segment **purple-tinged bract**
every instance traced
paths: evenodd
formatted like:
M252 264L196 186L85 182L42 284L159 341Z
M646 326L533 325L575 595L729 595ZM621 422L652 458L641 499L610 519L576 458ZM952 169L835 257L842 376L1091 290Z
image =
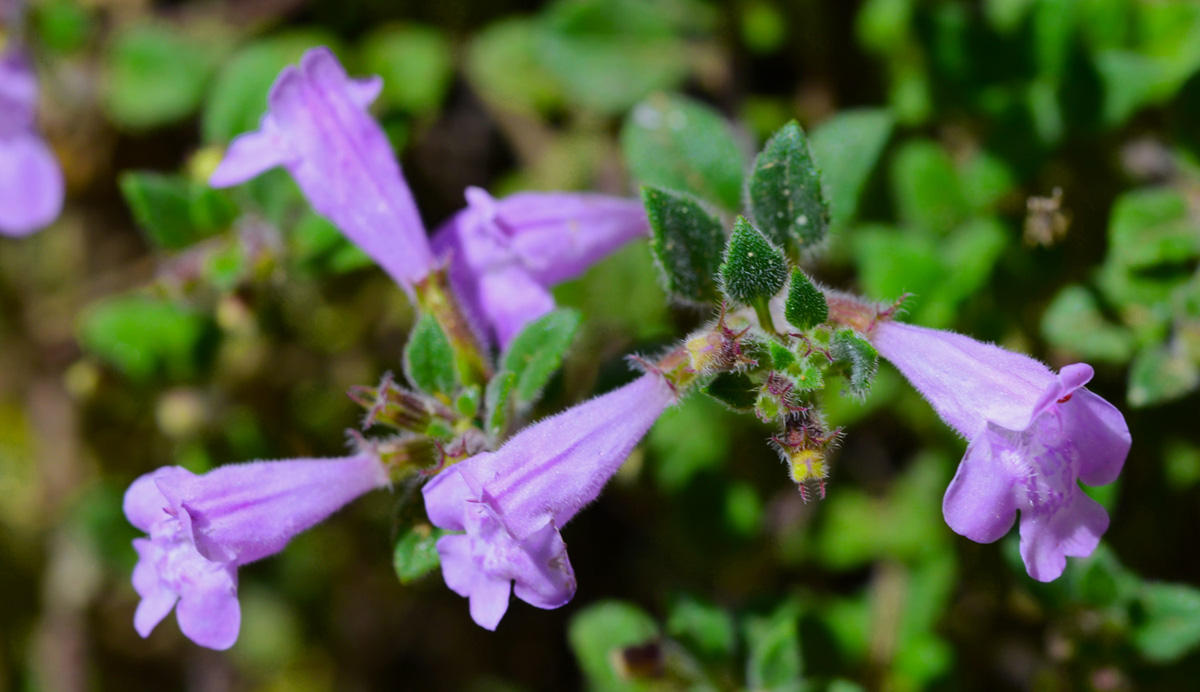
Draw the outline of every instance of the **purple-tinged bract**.
M448 260L453 288L476 324L504 348L525 325L555 308L549 288L577 276L627 242L647 234L649 226L642 204L635 200L590 193L518 193L497 201L480 188L467 188L468 206L445 223L434 235L433 246L437 255Z
M12 236L26 236L44 227L57 218L63 206L64 184L61 169L51 150L35 129L35 114L38 92L35 76L23 56L16 50L0 57L0 233Z
M441 528L462 533L440 537L437 545L446 584L459 595L469 598L472 618L482 627L494 631L507 609L511 592L533 606L549 609L560 607L572 598L577 584L559 530L583 507L593 501L666 407L675 400L674 391L661 375L650 373L629 384L528 427L495 451L478 454L441 472L422 489L430 521Z
M275 166L284 166L296 180L315 210L326 217L408 291L433 268L433 259L423 223L385 133L366 108L379 94L383 82L377 77L359 80L351 79L328 48L314 48L303 56L299 65L286 67L274 83L269 96L269 109L261 121L259 130L236 137L209 182L216 188L242 183Z
M1086 557L1093 552L1110 521L1104 509L1080 490L1079 481L1095 487L1116 481L1131 446L1131 436L1122 414L1106 401L1083 387L1094 375L1087 364L1066 365L1057 375L1035 359L953 333L886 321L875 326L870 335L880 354L894 364L933 406L939 415L969 441L968 449L943 499L944 518L954 531L977 542L989 543L1007 534L1020 510L1020 552L1030 576L1040 581L1052 581L1064 571L1067 556Z
M178 466L164 467L138 478L126 492L123 509L129 521L149 537L133 540L139 559L132 576L133 586L142 599L134 616L135 629L145 638L174 606L182 633L198 644L213 649L228 649L237 639L241 617L237 594L237 567L281 551L292 537L316 524L358 496L388 483L386 469L375 454L365 453L339 459L271 461L226 465L199 477Z

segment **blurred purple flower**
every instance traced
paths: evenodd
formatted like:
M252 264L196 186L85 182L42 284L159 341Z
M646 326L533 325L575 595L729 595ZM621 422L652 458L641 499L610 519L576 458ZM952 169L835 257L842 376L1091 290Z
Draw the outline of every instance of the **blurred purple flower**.
M51 150L35 130L35 113L38 91L35 77L26 60L17 50L0 57L0 233L12 236L28 235L50 224L61 212L64 194L64 184L61 169Z
M1030 577L1045 582L1061 576L1067 556L1086 557L1092 553L1110 522L1104 509L1080 490L1079 481L1094 486L1115 482L1131 446L1131 436L1122 414L1108 402L1083 387L1094 375L1087 364L1066 365L1057 375L1037 360L953 333L886 321L873 328L871 337L880 354L887 358L933 406L941 418L969 441L968 449L943 499L944 518L954 531L979 543L991 543L1007 533L1020 510L1020 552Z
M466 190L468 206L445 223L434 235L433 246L437 256L449 258L451 284L475 324L484 326L503 348L525 325L555 308L549 289L555 284L577 277L593 264L631 240L646 235L650 227L642 204L636 200L585 193L518 193L497 201L484 190L472 187Z
M280 164L290 172L316 211L325 216L407 290L428 274L435 264L419 212L383 130L366 109L383 87L381 78L351 79L328 48L309 49L298 66L285 67L270 90L268 111L262 118L259 130L236 137L209 182L218 189L244 182Z
M652 374L526 428L494 452L481 453L443 471L422 489L430 521L442 529L465 532L440 538L437 544L446 585L469 600L472 619L483 628L494 630L508 608L510 590L530 605L551 610L570 601L576 589L575 577L559 530L582 508L594 499L667 406L675 400L674 391L661 375Z
M178 466L164 467L136 479L125 494L124 511L130 523L150 535L132 542L139 556L131 581L141 600L133 622L138 633L145 638L178 602L177 617L182 632L199 645L214 649L227 649L236 641L240 626L240 610L237 598L237 567L281 551L292 537L316 524L358 496L388 483L388 473L376 455L365 453L350 457L321 460L288 460L226 465L199 477Z

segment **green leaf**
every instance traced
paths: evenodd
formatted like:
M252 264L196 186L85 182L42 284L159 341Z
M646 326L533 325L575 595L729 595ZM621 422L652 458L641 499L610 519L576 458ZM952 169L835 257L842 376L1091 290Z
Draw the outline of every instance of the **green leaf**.
M834 335L830 345L831 354L846 376L849 393L859 399L866 398L878 368L878 354L875 348L864 338L851 329L840 329Z
M830 204L831 219L834 224L847 224L855 215L863 190L891 135L895 121L886 109L843 110L813 129L809 138L813 157L822 173Z
M787 280L787 264L782 252L773 246L762 233L742 217L738 217L726 247L724 261L720 268L720 276L724 293L732 302L744 305L753 305L770 299L782 289Z
M608 600L598 602L578 612L571 620L568 630L568 640L591 689L601 692L633 690L641 690L643 686L624 679L612 664L614 652L627 647L646 643L659 637L658 626L650 616L635 606L624 602Z
M769 690L799 682L802 671L802 661L798 628L800 610L798 602L787 601L768 616L747 617L743 627L748 654L746 666L747 687L754 690Z
M221 67L206 98L201 116L201 129L204 142L226 144L239 134L257 129L261 118L268 108L267 100L269 89L285 66L297 63L305 51L316 46L336 46L336 38L316 28L284 32L254 41L242 47Z
M448 40L437 29L415 25L383 27L372 32L362 41L362 66L364 71L381 76L384 84L381 99L385 104L411 113L422 114L434 111L440 106L450 85L453 67L452 49Z
M963 221L970 211L959 182L957 173L947 152L938 144L932 141L910 140L901 147L892 162L891 175L893 197L900 217L904 223L940 233L947 233Z
M828 317L828 305L823 293L812 282L804 272L797 268L793 268L788 293L785 304L785 317L792 326L802 331L806 331L825 322Z
M332 222L309 209L305 209L302 216L284 237L290 251L288 256L297 272L311 276L334 275L353 271L374 265L373 260L360 249L348 240Z
M684 489L693 478L707 470L718 468L727 458L732 441L730 434L731 416L722 406L704 397L688 397L680 405L669 408L656 422L647 439L648 446L653 452L655 481L659 487L668 492L677 492Z
M197 375L211 358L213 342L216 336L215 326L208 317L167 301L139 295L130 295L104 299L91 305L83 315L80 327L80 341L84 347L134 380L147 381L158 374L173 380L185 380Z
M907 292L914 293L919 301L945 279L946 271L936 244L923 234L898 232L893 229L877 226L858 229L854 235L854 252L860 275L861 284L868 295L877 299L892 299Z
M1200 236L1196 232L1194 222L1189 219L1187 201L1180 192L1169 188L1149 188L1125 193L1118 198L1111 215L1109 229L1110 257L1129 269L1146 271L1159 266L1184 263L1200 255Z
M1165 663L1177 660L1200 646L1200 591L1190 586L1180 584L1146 583L1140 600L1143 618L1133 629L1133 641L1143 656L1154 662Z
M705 105L682 96L657 94L640 103L632 110L621 131L621 146L625 159L633 174L642 184L691 193L725 209L733 210L740 207L743 179L744 157L729 125L721 116Z
M664 4L637 0L574 0L552 4L543 15L544 26L536 46L536 54L545 69L555 75L567 98L580 106L606 114L622 114L643 98L656 91L673 89L681 83L689 71L688 53Z
M106 54L101 102L109 118L119 126L131 129L146 129L178 121L190 115L199 105L215 65L224 50L223 42L210 40L203 43L166 24L143 23L128 26L116 35Z
M401 534L395 544L393 558L393 566L400 582L407 585L425 576L440 566L440 561L436 546L437 540L448 532L425 524L411 526Z
M724 404L732 410L744 412L753 410L758 397L759 388L745 373L722 373L703 388L704 393Z
M719 301L721 296L717 280L726 238L722 222L710 213L694 198L689 195L651 187L642 187L642 196L652 230L651 247L658 265L664 277L667 291L676 299L690 303L703 304Z
M768 353L771 359L771 368L779 370L785 369L796 362L796 354L783 345L771 339L767 344L768 348Z
M1131 366L1129 377L1128 400L1131 406L1140 407L1162 403L1183 397L1200 387L1200 367L1175 343L1147 347L1136 355Z
M224 194L176 175L165 175L147 172L124 172L120 178L119 185L138 225L151 243L158 247L170 250L183 249L228 227L235 219L237 210Z
M435 319L430 314L423 314L414 326L404 350L404 371L410 383L429 394L451 394L457 386L457 377L454 358L454 353L449 340Z
M1085 360L1118 363L1126 363L1132 355L1134 345L1132 336L1128 329L1107 320L1102 314L1095 298L1089 290L1079 285L1071 285L1062 290L1046 309L1041 321L1041 330L1048 342L1059 348L1070 351Z
M514 393L517 404L527 406L536 401L542 390L561 365L563 357L570 346L581 323L581 313L572 309L557 309L528 324L515 338L509 346L502 360L502 369L516 374Z
M474 37L467 54L467 74L473 85L486 100L497 107L529 113L539 113L549 111L559 106L564 98L558 81L538 58L537 45L541 38L542 26L533 20L518 18L510 18L491 24Z
M73 53L85 47L89 38L96 29L96 8L84 5L74 0L50 0L33 4L29 9L31 13L39 47L45 47L60 53Z
M666 624L667 633L673 638L679 641L691 651L706 660L718 660L728 658L733 652L737 637L734 620L728 612L713 605L689 596L682 596L673 603L670 609Z
M485 409L486 413L485 430L488 434L494 437L501 436L508 421L510 397L517 381L516 373L505 370L496 374L488 384L485 393Z
M774 243L785 249L793 259L798 259L802 251L811 250L823 241L827 232L830 219L829 207L822 190L821 177L810 152L806 136L797 123L793 120L773 135L757 158L749 183L748 194L750 209L755 223Z

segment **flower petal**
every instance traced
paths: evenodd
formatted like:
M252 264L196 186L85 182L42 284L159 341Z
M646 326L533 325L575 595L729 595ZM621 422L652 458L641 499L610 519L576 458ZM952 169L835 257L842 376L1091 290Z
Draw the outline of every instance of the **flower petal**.
M30 132L0 139L0 233L12 236L26 236L50 224L61 212L64 195L64 184L61 169L51 150L37 135Z
M520 542L528 559L522 566L521 572L515 576L514 594L523 601L540 608L551 609L560 607L570 601L576 590L576 581L566 550L566 545L555 525L548 523L544 529Z
M996 457L1010 446L1007 440L994 434L990 429L971 442L953 480L949 485L943 498L943 510L945 521L957 533L979 543L988 543L996 541L1008 532L1016 518L1016 505L1012 493L1012 478L1001 465Z
M465 526L463 516L467 501L478 500L478 496L474 495L460 472L460 467L456 465L444 470L427 483L422 489L427 514L432 524L443 529L453 531L465 531Z
M502 348L506 347L526 325L554 309L555 303L549 291L533 279L523 268L515 264L485 273L480 280L480 306L489 325L494 329L496 337Z
M233 186L251 179L270 169L293 161L295 158L286 141L275 133L268 114L263 120L261 130L243 134L234 139L228 148L223 159L209 178L209 183L212 187L219 188Z
M177 608L177 618L181 630L189 639L202 646L217 650L227 649L235 643L240 629L240 608L237 596L237 584L236 573L230 568L222 567L193 576L192 587L182 593Z
M1071 501L1050 516L1030 510L1022 512L1020 527L1020 552L1029 576L1039 581L1051 581L1060 576L1065 568L1067 556L1078 557L1087 557L1094 551L1109 524L1109 518L1102 506L1075 487Z
M470 613L473 620L482 627L494 632L508 608L511 589L511 580L490 578L481 574L470 595Z
M152 526L159 521L169 516L165 511L168 506L168 502L158 487L155 481L156 472L141 476L132 483L125 493L123 503L123 510L126 517L132 525L144 532L150 533Z
M178 595L168 589L163 588L156 591L147 596L143 596L135 612L134 619L134 628L142 638L147 638L153 630L170 612L178 600Z
M471 541L468 536L461 534L440 537L436 545L440 560L444 581L451 590L463 597L469 597L476 583L483 576L471 553Z
M1113 405L1087 389L1079 389L1074 392L1070 400L1058 405L1064 426L1064 436L1079 453L1078 476L1083 483L1093 486L1104 485L1114 482L1120 473L1131 446L1131 436L1123 415Z

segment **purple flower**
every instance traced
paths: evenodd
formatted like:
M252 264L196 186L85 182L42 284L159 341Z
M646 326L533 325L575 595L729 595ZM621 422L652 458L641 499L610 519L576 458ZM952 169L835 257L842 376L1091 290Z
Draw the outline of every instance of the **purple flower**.
M213 187L225 187L244 182L275 166L284 166L298 183L315 210L329 219L408 291L433 268L433 257L417 207L383 130L365 109L379 94L383 82L377 77L360 80L350 79L333 54L324 47L308 50L297 67L291 65L283 70L270 90L268 111L263 117L258 131L241 135L232 142L224 159L209 179Z
M531 605L548 609L560 607L572 598L577 584L559 530L581 509L593 500L675 396L672 388L659 374L648 374L627 385L526 428L496 451L478 454L441 472L423 490L427 512L432 523L443 529L465 532L440 538L437 545L446 584L459 595L469 598L472 618L482 627L494 631L507 609L511 591Z
M1056 374L1037 360L953 333L886 321L875 326L870 336L881 355L890 360L933 406L941 418L969 441L968 449L942 501L945 520L955 532L980 543L993 542L1007 533L1020 510L1020 551L1030 577L1044 582L1057 578L1065 568L1066 556L1085 557L1092 553L1110 522L1104 509L1081 491L1078 481L1094 486L1112 483L1118 477L1132 442L1123 415L1109 403L1083 387L1094 375L1088 364L1068 365Z
M449 259L451 284L476 324L484 326L504 348L523 326L553 309L554 301L549 290L555 284L577 277L595 263L629 241L646 234L649 227L642 203L633 200L596 194L564 193L518 193L497 201L480 188L466 189L467 206L436 231L432 245L437 255Z
M150 535L132 542L139 558L131 580L141 599L133 622L138 633L145 638L177 603L177 618L182 632L199 645L214 649L228 649L237 639L240 623L240 610L237 598L237 567L281 551L292 537L316 524L358 496L388 483L388 474L376 455L365 453L350 457L324 460L292 460L226 465L199 477L178 466L160 468L135 480L124 497L124 511L130 523Z
M34 75L25 59L17 51L0 56L0 233L12 236L26 236L50 224L61 212L64 194L64 185L61 170L52 152L34 128L38 89Z

